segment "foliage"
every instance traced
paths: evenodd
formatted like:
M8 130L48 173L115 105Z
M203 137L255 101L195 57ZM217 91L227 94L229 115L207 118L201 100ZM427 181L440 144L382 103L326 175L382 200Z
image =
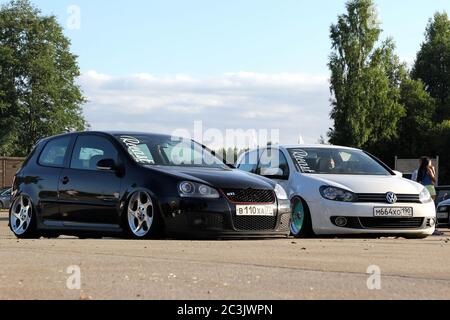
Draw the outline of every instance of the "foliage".
M434 19L430 19L425 35L425 41L422 45L420 51L418 52L416 61L412 71L412 74L415 79L421 79L425 84L427 90L437 102L437 110L435 119L438 123L444 120L450 119L450 20L446 12L435 14Z
M26 0L14 0L0 8L0 155L23 156L30 152L33 145L43 137L62 133L68 130L82 130L86 128L86 123L82 115L82 105L85 101L81 91L75 80L80 74L75 55L70 52L70 41L64 36L62 28L54 16L44 16Z
M330 57L329 67L331 71L331 91L333 95L331 117L334 121L334 128L329 132L330 142L334 144L342 144L362 148L369 148L379 142L396 137L398 121L405 115L404 107L399 103L400 97L400 91L399 84L404 73L404 66L399 63L398 57L394 55L395 45L391 39L384 41L380 47L376 47L381 31L372 0L352 0L347 3L347 13L339 16L337 24L331 26L330 34L333 51Z

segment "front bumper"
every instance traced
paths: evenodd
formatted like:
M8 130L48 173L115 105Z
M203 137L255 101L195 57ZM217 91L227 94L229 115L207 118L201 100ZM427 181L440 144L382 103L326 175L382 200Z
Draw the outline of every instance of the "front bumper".
M272 217L254 216L256 217L238 217L236 214L236 205L223 198L218 199L183 199L169 201L170 205L166 205L162 207L165 224L166 233L181 236L186 236L198 238L258 238L287 237L290 233L290 228L291 210L290 201L279 200L276 204L276 215Z
M431 220L436 221L436 210L433 202L424 204L412 203L399 203L395 205L391 205L384 203L348 203L323 200L309 203L315 233L321 235L348 235L352 234L371 235L416 235L421 236L432 235L436 229ZM413 218L378 218L374 217L374 207L386 207L393 208L404 207L413 208L414 212ZM345 217L349 223L343 227L339 227L334 220L338 217Z
M437 218L438 222L438 226L450 226L450 205L446 205L445 207L446 209L442 211L441 212L441 207L438 207Z

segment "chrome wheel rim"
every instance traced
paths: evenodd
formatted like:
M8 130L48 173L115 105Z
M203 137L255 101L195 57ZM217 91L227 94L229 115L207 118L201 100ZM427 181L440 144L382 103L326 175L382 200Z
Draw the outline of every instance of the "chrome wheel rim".
M294 205L292 218L291 225L291 233L294 235L298 235L301 231L302 230L305 218L304 208L302 203L301 201L297 201Z
M17 199L16 199L12 207L10 218L10 224L13 231L16 235L23 235L27 231L30 226L32 218L32 209L31 202L26 196L21 196Z
M128 222L131 232L137 237L142 237L146 236L149 232L153 223L154 214L153 213L153 204L150 196L145 192L136 192L132 197L129 203L128 208Z

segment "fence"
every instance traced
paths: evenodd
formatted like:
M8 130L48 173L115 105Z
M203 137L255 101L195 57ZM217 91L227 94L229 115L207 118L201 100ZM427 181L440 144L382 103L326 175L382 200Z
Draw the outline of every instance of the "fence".
M16 172L21 168L22 164L25 159L23 158L0 157L0 188L12 186L13 178Z

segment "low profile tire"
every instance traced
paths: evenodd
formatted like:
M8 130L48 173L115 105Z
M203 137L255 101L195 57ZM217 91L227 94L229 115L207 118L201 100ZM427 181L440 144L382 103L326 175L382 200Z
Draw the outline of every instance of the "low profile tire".
M312 223L310 214L309 209L307 205L303 200L299 198L292 199L292 208L293 212L291 222L291 235L297 238L301 238L312 237L314 234L312 227Z
M403 238L410 240L415 240L413 239L420 240L425 239L431 236L429 235L405 235Z
M160 219L153 201L150 195L146 192L142 191L138 191L131 196L126 208L123 221L125 233L126 237L130 239L152 239L157 238L160 234Z
M10 229L18 239L34 239L39 238L36 228L36 218L33 205L31 200L28 196L21 195L12 204L9 216Z
M55 232L44 232L46 233L42 233L42 237L48 239L56 239L60 237L61 235L59 233Z

